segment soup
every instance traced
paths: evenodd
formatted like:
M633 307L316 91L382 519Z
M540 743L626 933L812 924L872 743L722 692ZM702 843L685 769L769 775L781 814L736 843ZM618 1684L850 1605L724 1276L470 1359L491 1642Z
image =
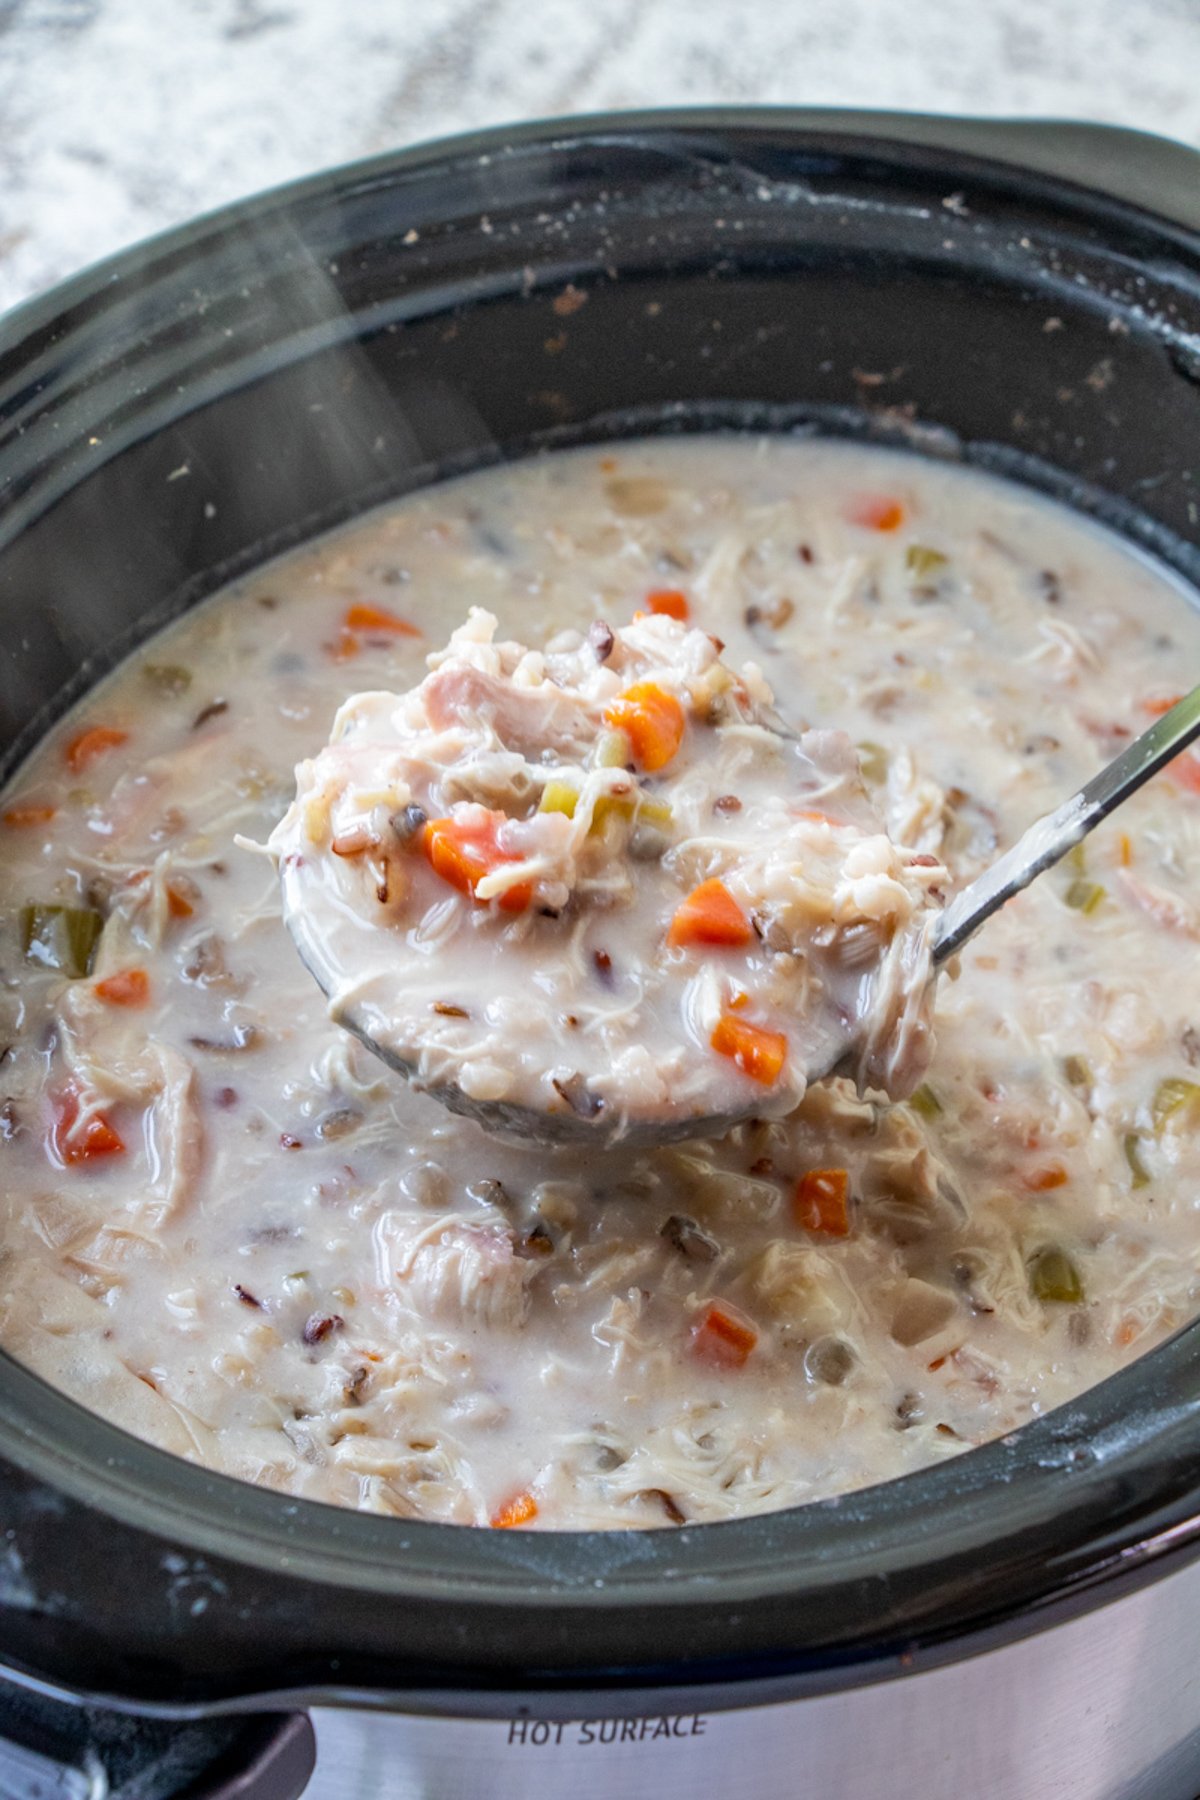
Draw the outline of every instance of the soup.
M1199 759L1187 754L991 924L936 990L936 1053L907 1102L824 1082L785 1117L747 1119L720 1141L548 1150L503 1141L409 1088L335 1024L282 925L276 872L259 853L348 695L409 688L472 605L526 645L630 621L655 590L683 594L691 624L723 640L725 662L759 667L788 726L849 732L867 791L895 843L967 881L1191 683L1200 626L1169 578L1067 512L989 477L861 446L731 436L641 443L544 457L421 492L260 572L158 635L83 700L18 771L3 800L4 1199L0 1342L83 1404L182 1456L275 1489L408 1518L535 1528L651 1527L743 1516L861 1487L963 1452L1070 1398L1161 1340L1195 1311L1200 1241Z

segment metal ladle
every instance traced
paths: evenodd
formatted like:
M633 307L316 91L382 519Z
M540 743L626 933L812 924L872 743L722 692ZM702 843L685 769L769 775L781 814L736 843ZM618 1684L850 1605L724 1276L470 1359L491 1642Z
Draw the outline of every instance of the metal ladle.
M932 969L935 974L1003 905L1061 859L1149 779L1200 735L1200 689L1198 685L1130 744L1126 749L1057 809L1034 823L994 864L954 898L938 920L932 950ZM453 1112L476 1119L487 1128L547 1145L587 1144L596 1149L614 1141L632 1147L722 1134L762 1108L751 1105L738 1113L626 1121L616 1130L601 1117L593 1122L569 1111L551 1113L507 1102L475 1100L452 1083L424 1089ZM284 865L281 872L284 918L303 962L327 996L337 981L311 931L304 902L304 870ZM852 1058L853 1041L832 1033L807 1070L810 1083L833 1075ZM414 1065L377 1042L363 1022L344 1012L337 1019L374 1054L407 1080L415 1074Z

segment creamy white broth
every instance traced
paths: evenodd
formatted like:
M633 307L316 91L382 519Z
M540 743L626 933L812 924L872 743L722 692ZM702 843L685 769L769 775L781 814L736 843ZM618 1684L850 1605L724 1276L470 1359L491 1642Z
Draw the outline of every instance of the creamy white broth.
M75 709L11 783L3 805L4 1209L0 1336L12 1352L98 1411L183 1455L278 1489L409 1517L541 1527L650 1526L763 1511L895 1476L1012 1429L1143 1353L1196 1309L1198 1174L1200 762L1181 763L994 921L937 993L935 1059L911 1104L860 1101L844 1084L813 1090L793 1117L659 1152L545 1153L501 1143L407 1088L331 1023L282 926L273 869L233 840L266 838L348 694L410 687L471 604L526 644L604 618L624 625L653 588L677 587L732 664L759 663L790 726L846 729L895 841L942 860L962 883L1192 682L1200 626L1171 582L1098 531L1011 486L882 450L718 437L571 453L421 493L261 573L162 634Z

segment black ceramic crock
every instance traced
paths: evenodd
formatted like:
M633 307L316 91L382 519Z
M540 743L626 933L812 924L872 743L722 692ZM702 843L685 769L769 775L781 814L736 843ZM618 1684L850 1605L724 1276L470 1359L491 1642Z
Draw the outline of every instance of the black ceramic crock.
M560 444L719 425L861 434L1009 473L1102 518L1191 578L1200 573L1200 161L1178 145L1089 128L740 110L598 118L517 128L383 157L240 204L111 259L0 321L0 731L11 768L65 702L148 629L269 555L368 506L443 475ZM764 1697L914 1669L1031 1630L1166 1573L1200 1549L1200 1325L1133 1367L1012 1436L942 1466L847 1498L735 1523L643 1533L490 1533L351 1514L223 1479L139 1443L0 1357L0 1664L36 1684L180 1712L295 1695L437 1697L483 1711L522 1691L567 1704L632 1688Z

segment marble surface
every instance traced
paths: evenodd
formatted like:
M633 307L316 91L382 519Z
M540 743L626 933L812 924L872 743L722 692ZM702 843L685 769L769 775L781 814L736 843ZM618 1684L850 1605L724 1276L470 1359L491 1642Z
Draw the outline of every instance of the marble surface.
M1090 118L1164 132L1200 145L1200 0L781 0L342 0L0 0L0 309L114 249L219 203L317 168L455 130L530 116L647 105L768 102Z

